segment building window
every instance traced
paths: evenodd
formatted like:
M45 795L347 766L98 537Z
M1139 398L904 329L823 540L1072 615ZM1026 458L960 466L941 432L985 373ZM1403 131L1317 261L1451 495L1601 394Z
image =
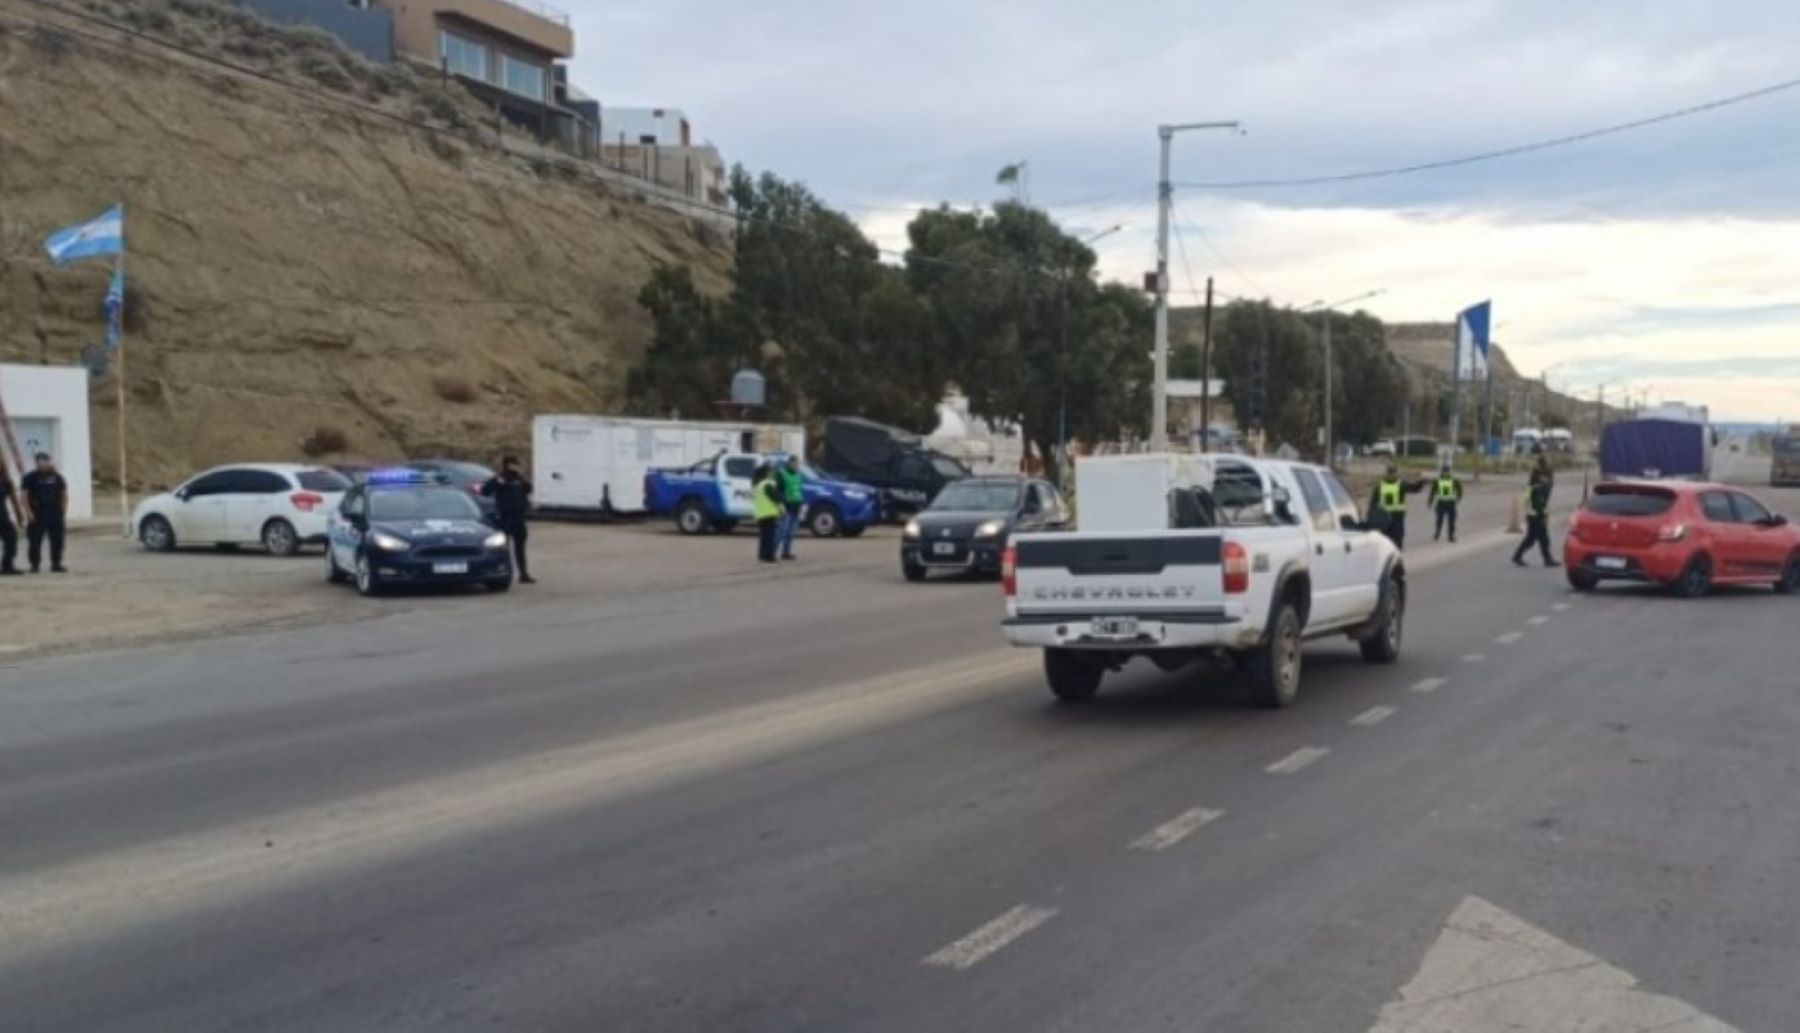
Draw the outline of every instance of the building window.
M488 81L488 52L484 45L461 37L447 31L440 31L440 55L450 73L483 81Z
M509 55L501 54L502 86L510 92L541 102L545 100L546 74L542 66L525 62Z

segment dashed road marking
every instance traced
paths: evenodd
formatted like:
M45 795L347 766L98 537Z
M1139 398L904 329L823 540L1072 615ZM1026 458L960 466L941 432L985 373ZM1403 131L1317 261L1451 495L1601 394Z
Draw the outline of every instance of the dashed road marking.
M1570 607L1569 603L1563 602L1565 603L1558 603L1553 605L1552 609L1559 612L1567 611Z
M1206 808L1193 808L1158 826L1132 842L1129 848L1138 850L1159 851L1176 845L1202 827L1224 816L1225 812Z
M1481 663L1485 662L1487 658L1485 654L1475 653L1463 655L1462 661L1466 663Z
M1522 632L1514 631L1501 634L1494 639L1497 644L1507 645L1515 644L1525 636Z
M1448 679L1440 677L1430 677L1422 680L1411 686L1410 691L1417 693L1424 694L1433 692L1447 684Z
M1547 623L1549 619L1547 615L1534 615L1527 620L1527 624L1534 626L1541 626Z
M962 971L969 969L1050 920L1058 914L1057 909L1020 904L959 939L923 959L923 964Z
M1331 752L1329 748L1308 746L1297 750L1267 767L1266 772L1272 774L1293 774L1303 769Z
M1368 727L1379 723L1394 714L1398 708L1394 706L1376 706L1353 717L1349 723L1353 725Z

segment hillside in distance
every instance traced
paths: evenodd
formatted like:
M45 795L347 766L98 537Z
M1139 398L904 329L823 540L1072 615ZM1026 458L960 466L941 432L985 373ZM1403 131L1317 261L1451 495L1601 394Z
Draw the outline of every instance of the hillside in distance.
M635 296L657 264L689 265L704 290L728 288L730 243L720 231L573 171L519 142L502 151L491 120L459 87L397 67L374 67L316 31L272 27L223 0L93 0L65 11L20 0L0 0L0 361L75 365L102 334L100 307L110 267L101 260L55 269L41 250L45 234L123 202L127 227L127 387L132 481L163 486L201 466L227 461L396 457L440 453L488 458L501 448L525 446L531 414L552 410L603 411L621 406L626 372L648 343L652 327ZM97 477L116 477L114 373L92 382L92 423ZM226 67L225 60L277 79L275 83Z

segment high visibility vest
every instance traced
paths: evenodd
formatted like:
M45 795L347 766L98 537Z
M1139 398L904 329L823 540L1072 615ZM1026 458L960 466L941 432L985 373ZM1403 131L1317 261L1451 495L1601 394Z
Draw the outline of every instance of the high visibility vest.
M1446 476L1438 479L1436 483L1436 492L1438 501L1443 502L1456 501L1456 482L1454 478Z
M1403 485L1398 481L1384 481L1379 484L1379 498L1380 508L1387 513L1404 513L1406 509L1404 499Z
M776 482L772 478L759 481L752 487L752 513L755 520L777 519L781 512L781 507L775 497Z
M781 488L784 501L790 504L799 504L804 502L803 477L799 472L782 468L775 473Z

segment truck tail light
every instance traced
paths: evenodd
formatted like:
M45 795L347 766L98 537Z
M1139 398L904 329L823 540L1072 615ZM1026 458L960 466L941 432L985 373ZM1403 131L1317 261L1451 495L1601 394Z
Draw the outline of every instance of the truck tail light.
M1660 542L1676 542L1684 540L1687 536L1687 528L1685 524L1678 523L1666 526L1659 529L1657 537Z
M1009 599L1016 597L1017 587L1016 567L1017 563L1016 547L1009 542L1003 550L1001 564L1001 578L1004 596Z
M321 495L312 492L303 491L290 495L290 501L295 508L303 512L310 513L317 507L323 504L325 500Z
M1246 593L1249 589L1251 566L1250 559L1242 544L1234 541L1225 541L1222 546L1222 587L1225 594L1229 595Z

